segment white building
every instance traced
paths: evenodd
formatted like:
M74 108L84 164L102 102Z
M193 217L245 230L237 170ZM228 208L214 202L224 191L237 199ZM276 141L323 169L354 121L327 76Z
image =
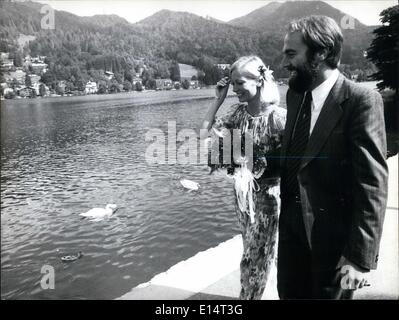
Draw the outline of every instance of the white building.
M92 81L88 81L86 84L85 89L85 93L88 94L92 94L97 93L98 89L97 87L97 83Z
M109 79L107 80L112 80L114 76L114 73L109 71L105 71L105 76Z
M230 68L230 64L216 64L216 67L222 70L225 70Z

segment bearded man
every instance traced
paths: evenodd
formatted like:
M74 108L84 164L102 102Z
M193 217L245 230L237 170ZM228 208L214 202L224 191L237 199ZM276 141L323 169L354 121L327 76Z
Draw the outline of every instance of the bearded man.
M370 270L376 268L387 198L386 132L384 123L382 98L377 91L365 88L346 79L338 70L342 49L343 37L340 29L333 19L323 16L309 16L290 23L284 42L284 67L290 72L289 87L287 94L287 120L282 147L281 206L279 233L278 266L278 290L281 299L351 299L355 290L368 285L367 276Z

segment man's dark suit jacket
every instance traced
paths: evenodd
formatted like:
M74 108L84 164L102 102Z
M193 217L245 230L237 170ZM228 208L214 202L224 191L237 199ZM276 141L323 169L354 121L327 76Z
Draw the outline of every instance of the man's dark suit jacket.
M312 256L322 268L339 268L343 257L365 269L375 269L377 265L379 246L386 207L388 171L386 161L386 136L383 112L383 102L380 94L374 90L370 90L352 82L340 75L328 96L309 139L308 145L300 167L298 178L300 189L301 203L307 238L312 251ZM286 215L284 202L287 198L286 184L284 175L286 162L285 158L290 141L298 110L303 97L290 89L287 93L287 119L282 148L282 171L281 192L282 204L281 215Z

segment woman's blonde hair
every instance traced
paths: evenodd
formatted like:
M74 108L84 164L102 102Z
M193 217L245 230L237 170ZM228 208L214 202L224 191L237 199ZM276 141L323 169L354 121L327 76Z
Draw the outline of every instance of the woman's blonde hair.
M260 89L261 98L263 102L270 104L274 104L278 105L280 101L280 96L277 84L276 83L272 74L273 71L266 67L263 61L257 56L245 56L241 57L236 61L233 64L230 69L230 76L235 69L242 75L250 79L258 80L262 82L262 85Z

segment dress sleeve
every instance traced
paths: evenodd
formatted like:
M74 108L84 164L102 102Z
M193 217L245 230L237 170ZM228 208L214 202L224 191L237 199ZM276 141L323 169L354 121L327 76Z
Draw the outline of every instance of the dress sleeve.
M220 116L216 116L213 124L212 127L218 130L220 130L224 128L229 129L233 129L235 126L235 118L239 105L234 105L229 108L225 114Z
M234 164L230 155L230 159L223 159L224 149L227 146L223 145L229 141L222 137L229 133L232 138L231 130L237 127L238 119L237 120L238 115L237 112L240 105L232 105L224 115L216 117L212 126L210 130L210 147L208 151L208 165L211 169L211 173L219 169L227 169L228 174L234 174ZM232 150L231 141L230 142L230 150Z

